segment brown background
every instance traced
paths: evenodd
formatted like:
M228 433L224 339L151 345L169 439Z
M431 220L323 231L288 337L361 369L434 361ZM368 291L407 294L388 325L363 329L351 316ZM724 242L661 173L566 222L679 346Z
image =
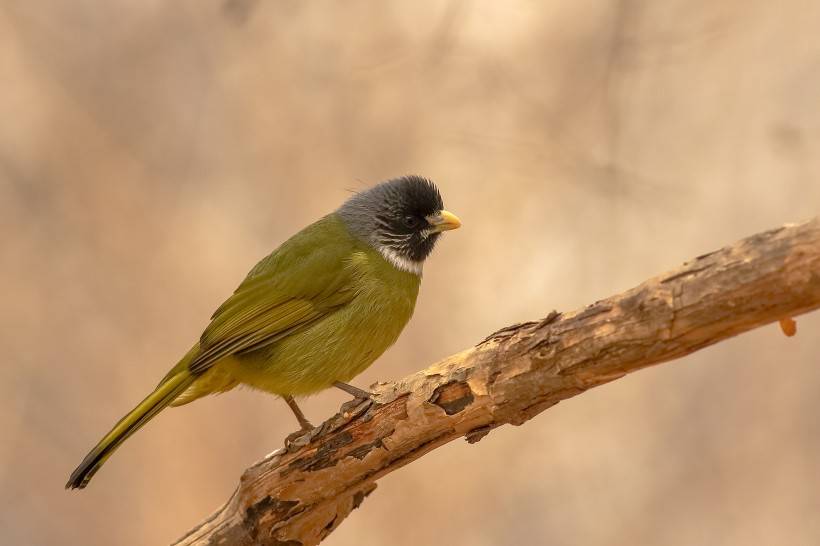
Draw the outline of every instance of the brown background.
M415 318L395 348L358 379L357 385L399 377L474 343L499 326L581 306L753 232L814 216L820 209L820 3L789 0L562 2L310 2L265 0L193 1L5 0L0 7L0 318L0 543L12 545L143 545L168 543L227 499L243 468L280 445L295 423L282 401L243 389L167 412L129 441L83 493L62 491L67 475L96 440L146 393L196 338L210 314L256 260L304 225L336 207L349 193L386 177L415 172L437 179L449 208L463 217L464 228L445 237L428 265ZM800 318L798 336L787 340L774 325L590 392L552 409L521 428L502 428L474 447L459 440L383 480L377 492L327 541L331 545L434 544L721 545L817 544L820 539L820 315ZM326 392L307 401L307 413L318 422L346 398L341 392Z

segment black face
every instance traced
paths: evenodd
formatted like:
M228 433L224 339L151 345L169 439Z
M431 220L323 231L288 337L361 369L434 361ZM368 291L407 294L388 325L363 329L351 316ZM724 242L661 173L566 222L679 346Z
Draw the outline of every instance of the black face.
M414 261L422 261L431 253L440 233L434 231L433 227L426 218L443 210L442 198L436 186L429 180L416 176L408 176L383 183L383 202L376 214L376 233L378 243L393 250L402 256Z
M431 252L440 235L426 219L444 209L442 199L437 187L431 181L419 176L407 176L383 182L364 192L357 194L341 207L339 212L353 232L378 247L389 249L403 258L418 262L423 261Z

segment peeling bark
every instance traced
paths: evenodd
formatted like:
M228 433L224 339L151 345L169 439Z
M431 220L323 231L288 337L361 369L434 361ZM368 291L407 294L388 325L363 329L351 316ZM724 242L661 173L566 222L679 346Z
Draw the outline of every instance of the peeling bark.
M675 359L707 346L768 323L779 322L820 307L820 218L809 222L764 232L688 262L678 269L649 280L631 290L570 313L551 312L542 320L513 325L495 332L475 346L398 381L376 385L374 401L351 401L324 423L246 470L229 502L177 542L178 546L245 545L309 546L323 541L376 487L376 480L446 443L463 436L474 444L501 424L520 425L560 401L643 368Z

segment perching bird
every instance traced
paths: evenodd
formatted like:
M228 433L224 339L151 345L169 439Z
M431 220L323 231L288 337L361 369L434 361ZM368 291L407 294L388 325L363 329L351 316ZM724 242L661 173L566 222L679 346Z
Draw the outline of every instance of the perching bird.
M425 259L429 256L442 231L460 228L460 219L444 209L440 193L432 181L413 175L383 182L348 199L340 208L302 230L257 264L231 296L217 309L199 340L167 374L152 393L114 426L72 473L65 488L84 488L103 464L124 441L167 406L180 406L208 394L226 392L241 383L282 397L294 412L303 430L312 428L293 399L335 386L361 399L371 394L345 383L371 365L398 337L413 313Z

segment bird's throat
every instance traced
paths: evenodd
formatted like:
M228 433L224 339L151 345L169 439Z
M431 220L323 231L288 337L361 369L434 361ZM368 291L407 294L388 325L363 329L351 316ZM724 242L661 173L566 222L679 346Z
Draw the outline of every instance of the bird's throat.
M381 246L377 249L383 257L392 265L399 270L417 275L417 276L421 277L423 272L423 261L415 261L401 255L393 249L386 246Z

